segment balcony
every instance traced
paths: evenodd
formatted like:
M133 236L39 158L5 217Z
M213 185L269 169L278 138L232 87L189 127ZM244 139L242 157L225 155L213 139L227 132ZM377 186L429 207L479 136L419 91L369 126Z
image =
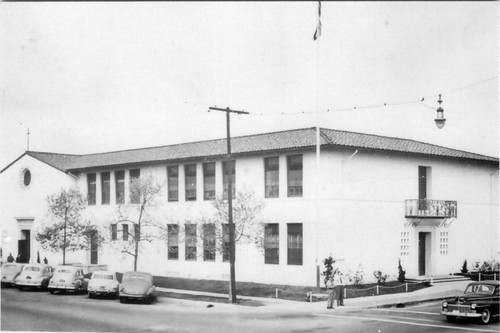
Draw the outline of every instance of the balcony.
M410 199L405 201L405 218L457 218L457 201L432 200L428 200Z

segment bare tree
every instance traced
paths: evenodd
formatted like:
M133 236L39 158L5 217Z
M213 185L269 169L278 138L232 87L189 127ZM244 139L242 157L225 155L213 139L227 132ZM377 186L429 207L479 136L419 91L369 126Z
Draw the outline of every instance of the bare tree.
M140 253L141 244L144 242L151 242L159 236L155 230L156 223L151 213L156 204L156 200L162 189L162 185L156 182L151 175L147 175L136 178L133 178L130 184L130 203L126 204L122 204L117 207L117 215L113 224L121 227L123 233L121 242L114 242L114 247L116 247L123 253L130 255L134 258L134 263L133 268L136 272Z
M35 238L39 243L42 248L54 252L62 249L63 255L63 265L66 264L66 251L89 250L92 242L96 243L99 247L102 244L104 239L98 231L98 226L89 221L82 221L82 214L86 205L86 201L83 195L76 189L62 189L57 193L47 196L48 212L48 216L51 221L43 224L36 233Z

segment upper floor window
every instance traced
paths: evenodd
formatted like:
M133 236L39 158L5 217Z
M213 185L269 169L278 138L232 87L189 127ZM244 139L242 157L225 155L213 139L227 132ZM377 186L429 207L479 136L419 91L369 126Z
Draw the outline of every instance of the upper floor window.
M287 157L287 166L288 196L290 197L302 197L303 175L302 155L292 155Z
M123 171L115 171L115 185L116 203L118 204L122 204L124 203L125 193L125 172Z
M264 246L265 264L279 264L279 224L275 223L271 224L265 224L264 242Z
M196 164L190 164L184 166L185 176L185 195L186 201L195 201L196 199Z
M197 256L197 233L196 224L185 224L185 260L196 260Z
M174 166L168 166L167 169L167 175L168 181L167 179L168 193L168 201L178 201L178 166L176 165Z
M102 204L109 204L110 202L110 172L102 172L101 175L101 199Z
M208 163L204 163L203 166L203 178L204 196L204 200L211 200L215 198L215 162L210 162Z
M303 261L303 244L302 223L292 223L288 225L287 243L288 253L288 265L302 265Z
M175 224L169 224L167 225L168 229L168 259L172 260L176 260L178 259L179 251L179 225Z
M223 197L224 199L228 199L229 177L230 176L231 177L232 189L232 196L234 199L235 193L235 164L235 160L231 161L231 167L229 171L227 160L222 163L223 169Z
M90 173L88 174L87 175L87 191L88 195L87 197L88 201L88 205L95 205L96 203L96 174L94 173Z
M265 175L265 198L274 198L279 197L279 157L270 157L264 159Z
M419 210L426 210L427 208L427 201L425 201L429 198L430 182L430 175L431 167L419 166L418 169L418 190L419 206Z
M133 204L138 204L140 201L140 196L137 190L138 189L134 190L131 190L130 201ZM140 178L140 169L131 169L130 172L130 183L132 184L134 181L135 180Z

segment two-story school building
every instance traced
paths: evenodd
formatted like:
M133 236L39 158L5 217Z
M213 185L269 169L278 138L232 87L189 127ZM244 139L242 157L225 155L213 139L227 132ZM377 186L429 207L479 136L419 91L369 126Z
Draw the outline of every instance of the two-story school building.
M130 203L129 185L132 178L150 173L163 186L154 217L179 226L168 228L169 237L142 245L138 268L156 275L221 280L229 278L229 264L224 254L208 251L197 233L203 229L204 237L214 233L213 227L197 228L196 224L215 213L212 203L213 197L225 194L230 176L237 191L251 191L265 204L260 217L264 225L262 248L250 245L236 246L236 281L314 286L319 283L323 259L330 255L340 259L344 272L362 267L367 282L375 269L396 277L399 257L408 277L441 275L459 271L464 261L497 259L499 250L498 199L499 159L412 140L320 128L320 151L318 155L315 127L232 138L233 163L226 163L226 140L222 139L96 154L80 155L27 151L0 172L2 262L11 252L14 257L21 253L24 261L36 262L38 250L52 265L62 262L62 254L42 251L35 241L36 230L47 218L46 197L62 188L76 187L89 198L85 216L101 226L108 241L102 248L94 246L88 251L67 254L67 261L106 264L113 270L124 271L133 269L132 256L119 252L111 245L124 241L133 226L113 224L118 205Z

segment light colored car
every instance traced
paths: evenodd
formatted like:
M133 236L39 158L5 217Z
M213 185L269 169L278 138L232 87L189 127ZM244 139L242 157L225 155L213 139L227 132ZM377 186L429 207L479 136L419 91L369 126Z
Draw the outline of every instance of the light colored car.
M20 275L14 279L14 283L20 291L26 288L37 288L46 289L53 274L53 270L52 267L46 264L28 264L24 266L24 267Z
M111 296L115 298L119 296L119 283L116 276L116 272L106 271L96 271L92 273L92 276L88 284L88 297L92 298L95 296Z
M120 287L119 296L121 304L129 300L141 300L146 302L151 303L156 296L156 288L153 284L153 276L149 273L141 272L132 272L128 272L124 273Z
M14 285L14 281L17 276L20 275L25 264L11 263L5 263L1 268L1 287L11 286Z
M59 266L55 271L53 276L49 283L48 288L51 294L53 294L57 291L67 291L82 292L86 292L89 280L90 279L85 278L83 271L81 267L73 266Z

